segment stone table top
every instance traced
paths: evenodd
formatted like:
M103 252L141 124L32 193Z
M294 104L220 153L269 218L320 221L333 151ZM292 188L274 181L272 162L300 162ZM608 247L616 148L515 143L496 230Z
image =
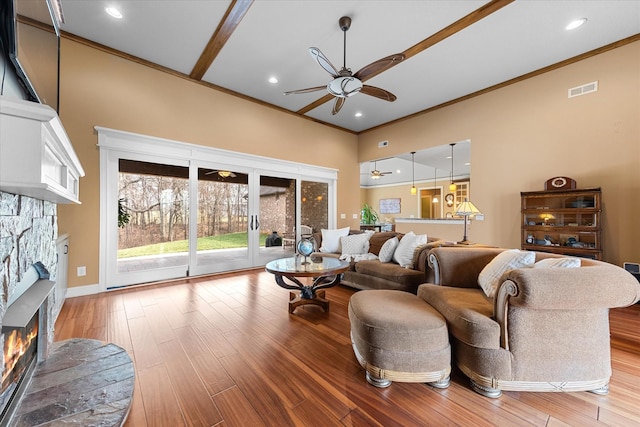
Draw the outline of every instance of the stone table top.
M71 339L53 344L48 358L36 366L31 380L9 423L10 426L30 426L46 424L117 426L123 425L129 412L133 396L135 375L132 360L124 349L114 344L87 339Z

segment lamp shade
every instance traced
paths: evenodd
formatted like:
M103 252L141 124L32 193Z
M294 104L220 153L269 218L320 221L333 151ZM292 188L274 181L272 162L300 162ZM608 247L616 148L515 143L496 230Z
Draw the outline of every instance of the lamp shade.
M459 216L471 216L476 215L481 213L477 207L471 202L469 201L465 198L463 202L457 207L455 214Z

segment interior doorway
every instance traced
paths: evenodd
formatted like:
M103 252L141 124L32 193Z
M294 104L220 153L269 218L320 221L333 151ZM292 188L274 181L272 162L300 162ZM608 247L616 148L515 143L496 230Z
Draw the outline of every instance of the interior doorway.
M420 218L427 219L433 219L442 218L442 191L440 187L434 187L436 188L420 189L419 192L419 196Z

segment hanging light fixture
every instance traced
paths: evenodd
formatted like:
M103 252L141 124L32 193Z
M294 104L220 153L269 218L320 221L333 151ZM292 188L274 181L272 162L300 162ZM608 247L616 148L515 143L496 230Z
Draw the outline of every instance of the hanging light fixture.
M434 168L434 195L432 198L432 203L438 203L439 201L437 197L436 189L437 175L437 170L438 169Z
M415 163L414 159L415 151L413 151L412 153L411 151L412 157L412 186L410 192L411 195L415 195L417 194L417 190L415 186Z
M457 143L452 143L450 144L451 148L451 181L449 187L450 192L455 192L457 188L456 184L453 181L454 169L454 165L453 148L456 144Z

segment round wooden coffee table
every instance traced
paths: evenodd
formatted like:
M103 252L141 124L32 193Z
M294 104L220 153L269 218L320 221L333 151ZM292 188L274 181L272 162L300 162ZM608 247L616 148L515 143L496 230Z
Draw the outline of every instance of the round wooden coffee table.
M276 283L286 289L299 290L299 293L290 292L289 313L293 313L298 306L312 304L322 307L326 313L329 309L329 301L325 299L325 289L340 283L343 273L349 269L349 263L336 258L326 257L313 257L314 261L309 258L300 257L293 257L275 260L268 263L265 268L267 272L274 274ZM310 277L314 279L311 285L305 285L297 278ZM289 283L285 282L285 277Z

